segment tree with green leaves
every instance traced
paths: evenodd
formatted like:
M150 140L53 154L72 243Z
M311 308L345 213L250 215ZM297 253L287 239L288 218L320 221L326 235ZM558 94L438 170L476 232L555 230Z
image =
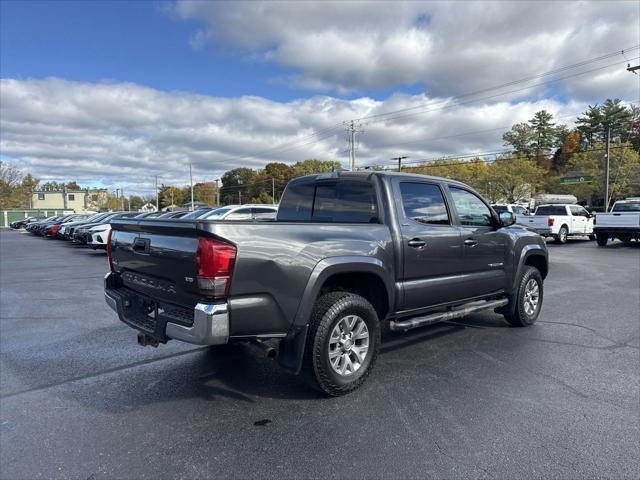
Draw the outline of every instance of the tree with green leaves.
M630 141L633 134L633 122L634 110L624 105L620 99L608 99L601 105L589 105L587 109L576 121L577 128L580 132L587 145L592 145L599 142L604 142L606 138L607 125L611 128L611 141Z
M343 165L339 162L334 160L327 160L307 159L309 160L300 161L294 164L293 167L295 171L295 177L313 174L328 172L332 171L334 169L339 169Z
M579 172L592 178L592 182L568 185L562 185L558 183L555 187L555 192L573 194L581 200L585 200L591 205L600 204L604 196L604 153L605 149L603 143L596 143L587 149L570 157L567 164L568 170ZM609 195L609 205L615 200L635 195L640 195L640 156L630 143L617 143L610 149Z
M492 202L501 201L505 201L511 203L528 198L532 195L536 193L545 175L545 170L533 160L522 154L510 154L498 157L495 161L490 164L485 177L487 184L486 191Z
M561 145L565 137L568 133L568 129L563 125L557 125L553 120L553 115L545 110L540 110L526 123L520 123L513 125L510 131L504 133L503 138L505 146L512 146L516 153L524 154L530 157L534 157L541 164L546 164L551 150Z

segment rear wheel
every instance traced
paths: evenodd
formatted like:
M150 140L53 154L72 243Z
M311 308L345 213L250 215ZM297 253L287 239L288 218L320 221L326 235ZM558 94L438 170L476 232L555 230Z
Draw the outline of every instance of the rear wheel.
M562 226L559 231L555 238L556 242L557 243L561 244L565 244L567 241L568 233L568 229L566 226Z
M346 292L331 292L320 297L315 304L310 323L302 372L306 380L314 387L329 395L336 396L343 395L357 389L365 380L374 365L380 343L380 325L375 309L366 299L358 295Z
M537 319L542 305L543 297L543 281L540 272L534 267L527 266L522 273L515 296L513 300L515 303L514 313L505 315L506 322L515 327L523 327L532 325Z
M604 233L598 233L597 235L596 233L596 238L598 246L603 247L605 247L608 241L608 235Z

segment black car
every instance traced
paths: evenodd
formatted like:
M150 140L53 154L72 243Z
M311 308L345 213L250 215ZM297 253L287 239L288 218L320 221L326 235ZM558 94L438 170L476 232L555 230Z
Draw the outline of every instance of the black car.
M32 217L29 217L18 220L9 223L10 228L14 229L18 229L25 228L28 224L41 220L41 218Z

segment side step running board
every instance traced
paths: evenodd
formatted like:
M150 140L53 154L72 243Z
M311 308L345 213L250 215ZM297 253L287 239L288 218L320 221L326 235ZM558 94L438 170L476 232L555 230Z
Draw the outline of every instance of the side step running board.
M411 318L407 320L390 322L390 329L396 331L405 331L416 328L462 317L480 311L498 308L504 306L508 303L508 299L504 298L495 300L485 301L481 303L475 302L459 307L455 309L442 312L433 313L425 316Z

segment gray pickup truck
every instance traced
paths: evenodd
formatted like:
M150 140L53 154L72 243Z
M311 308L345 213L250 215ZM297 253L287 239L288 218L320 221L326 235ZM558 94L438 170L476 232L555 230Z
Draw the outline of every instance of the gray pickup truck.
M259 345L286 369L303 375L312 385L331 395L345 394L361 385L372 369L378 352L382 328L403 331L493 308L516 327L532 325L539 315L543 297L543 281L548 271L548 254L542 237L514 223L513 213L505 212L498 216L481 196L462 183L435 177L385 172L334 172L292 179L284 191L275 221L236 221L133 219L113 221L108 246L110 270L105 279L105 299L122 321L138 331L138 344L154 346L175 339L203 346L242 341Z

